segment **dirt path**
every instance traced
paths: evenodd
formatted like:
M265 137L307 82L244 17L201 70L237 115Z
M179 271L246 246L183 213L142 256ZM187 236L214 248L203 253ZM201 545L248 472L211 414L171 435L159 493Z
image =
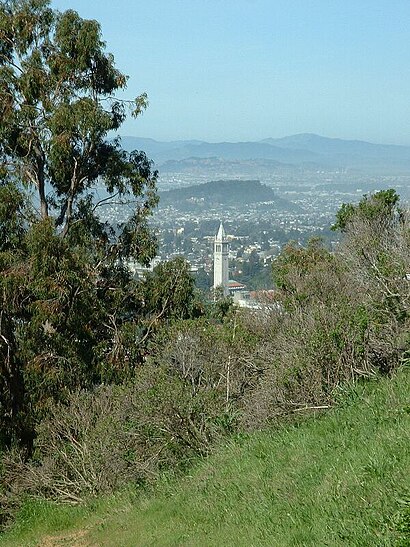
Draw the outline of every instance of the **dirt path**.
M80 530L70 533L52 536L47 536L43 538L39 544L39 547L95 547L99 546L89 540L87 540L88 530Z

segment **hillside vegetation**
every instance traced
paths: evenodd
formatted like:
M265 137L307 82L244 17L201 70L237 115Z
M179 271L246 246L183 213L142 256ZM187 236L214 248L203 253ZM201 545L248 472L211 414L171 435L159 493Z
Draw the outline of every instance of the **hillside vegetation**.
M273 275L277 289L276 300L259 313L238 312L228 298L206 303L198 300L183 259L161 264L140 283L125 277L113 311L102 309L100 313L122 325L104 342L111 351L90 355L90 368L82 368L86 381L78 386L79 377L69 376L63 392L57 390L59 377L50 376L46 385L37 364L44 356L40 342L45 339L51 350L58 352L56 331L67 327L63 313L82 324L82 316L74 314L61 295L61 325L50 315L35 315L14 333L16 343L22 344L20 355L23 376L32 383L32 392L26 394L27 414L32 417L32 441L29 446L19 445L17 427L25 421L16 420L15 438L4 444L0 472L1 521L4 527L10 526L26 499L81 504L134 485L152 486L166 471L184 472L198 456L208 456L233 435L295 423L312 411L336 406L342 390L363 380L391 374L409 359L409 215L399 207L399 197L392 189L364 197L358 205L345 204L337 214L334 228L342 232L343 240L336 252L331 253L316 239L305 248L295 243L287 245L273 264ZM28 285L27 291L38 289L38 284L62 278L60 269L48 271L40 267L34 286ZM82 287L81 298L92 298L93 286L87 287L78 275L71 281ZM79 354L66 371L72 373L85 356ZM60 249L59 237L46 231L45 240L50 239ZM112 305L107 293L101 292L101 304ZM41 339L31 330L35 324L42 325ZM7 281L13 270L6 271L4 289L14 290ZM41 258L54 251L40 248L38 253ZM44 311L37 291L35 308ZM67 347L74 351L79 344L66 340ZM44 292L44 306L49 304L48 292ZM332 464L337 466L337 456L332 452ZM29 255L27 268L35 266ZM89 333L93 323L85 324ZM61 251L70 255L68 246Z
M261 183L257 180L219 180L161 192L160 208L170 205L182 210L203 209L205 210L210 207L218 207L243 206L247 207L251 204L268 202L271 208L273 206L285 210L293 210L298 208L298 206L281 197L277 196L275 191L271 188Z
M12 533L4 536L0 544L5 546L56 545L105 545L109 546L188 545L209 546L213 545L332 546L410 546L410 406L410 369L406 367L391 378L353 385L349 390L340 392L339 407L323 415L312 417L301 425L247 435L232 440L206 460L198 463L180 480L163 478L155 488L133 494L129 492L100 500L81 508L66 508L44 503L30 503L25 506Z
M336 215L334 229L339 232L340 245L331 251L317 238L302 246L298 241L286 245L271 266L276 295L257 311L236 310L230 298L205 298L196 291L188 264L181 256L160 264L142 279L133 278L129 263L149 264L159 245L149 220L158 202L157 173L143 151L126 152L119 141L107 138L120 128L129 110L136 117L148 106L145 93L128 102L120 98L128 78L116 69L113 57L106 52L98 21L81 19L75 11L53 11L47 0L0 1L0 107L3 113L0 135L0 528L17 534L28 517L32 527L52 525L54 515L85 515L92 500L101 500L127 489L150 492L165 473L185 474L200 457L210 458L195 471L192 483L161 485L156 498L149 494L136 505L141 531L129 531L154 543L243 541L246 523L250 542L268 541L267 531L279 530L282 522L298 542L322 528L320 513L309 515L314 500L323 498L343 525L330 541L356 541L354 534L362 519L352 518L351 506L360 514L372 503L361 538L382 540L392 527L393 504L407 493L401 480L402 454L404 403L397 407L397 422L388 413L376 426L389 427L385 458L373 438L376 422L350 442L351 424L310 442L308 429L283 430L315 410L337 407L341 392L365 380L391 376L410 359L410 217L393 188L364 196L357 205L344 204ZM326 487L350 450L367 450L366 470L340 467L341 486ZM113 204L127 205L131 214L126 222L107 223L100 211ZM116 531L115 518L107 516L108 528L93 531L102 538L90 542L110 541ZM377 475L377 487L348 502L351 495ZM209 465L220 468L222 473L208 492ZM246 440L215 455L234 435ZM78 505L74 512L52 509L51 503ZM86 533L82 527L72 544L81 544ZM95 190L104 185L105 195L95 203ZM254 431L288 431L274 437ZM95 502L105 514L111 502ZM215 532L207 531L208 518L216 522ZM168 528L155 528L162 518ZM299 446L305 431L307 444ZM166 508L170 496L174 509Z

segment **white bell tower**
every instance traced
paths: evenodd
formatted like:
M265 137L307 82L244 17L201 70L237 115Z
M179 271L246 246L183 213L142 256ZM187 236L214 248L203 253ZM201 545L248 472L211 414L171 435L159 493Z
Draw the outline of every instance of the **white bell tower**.
M222 287L224 296L228 296L229 292L228 286L229 274L228 261L229 245L225 233L222 222L221 222L217 233L215 237L214 246L214 288Z

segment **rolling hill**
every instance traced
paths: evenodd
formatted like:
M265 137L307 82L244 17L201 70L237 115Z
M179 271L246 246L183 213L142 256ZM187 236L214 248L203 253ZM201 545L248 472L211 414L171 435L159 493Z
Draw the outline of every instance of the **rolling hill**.
M271 188L261 183L257 180L218 180L196 185L160 192L160 207L165 207L172 204L175 208L186 210L189 209L207 209L214 206L247 206L254 203L262 203L271 202L274 207L287 210L294 210L296 205L276 195L275 191Z
M323 137L315 134L306 133L279 138L269 138L259 141L210 143L203 141L181 141L161 142L150 139L134 137L122 137L122 145L129 150L137 149L144 150L151 159L159 166L169 161L179 161L189 159L217 158L225 160L267 160L289 165L302 166L306 164L312 164L319 167L330 168L357 169L372 173L389 174L408 174L410 170L410 147L393 145L377 144L356 140L347 140Z

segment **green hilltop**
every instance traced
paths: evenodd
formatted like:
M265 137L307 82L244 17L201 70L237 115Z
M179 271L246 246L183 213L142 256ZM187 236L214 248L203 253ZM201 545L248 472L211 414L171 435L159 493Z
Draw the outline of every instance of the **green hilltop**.
M295 209L296 205L278 196L274 190L258 180L217 180L201 184L165 191L160 194L160 206L174 205L179 208L188 208L218 206L245 206L249 204L262 203L268 202L278 208L289 210L290 209Z

